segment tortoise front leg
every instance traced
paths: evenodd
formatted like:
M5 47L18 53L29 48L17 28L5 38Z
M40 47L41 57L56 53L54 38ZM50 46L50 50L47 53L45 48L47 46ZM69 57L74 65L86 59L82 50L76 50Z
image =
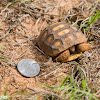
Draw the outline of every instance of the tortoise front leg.
M57 57L56 58L55 60L59 62L67 62L67 60L70 56L70 54L69 50L67 50L63 52Z

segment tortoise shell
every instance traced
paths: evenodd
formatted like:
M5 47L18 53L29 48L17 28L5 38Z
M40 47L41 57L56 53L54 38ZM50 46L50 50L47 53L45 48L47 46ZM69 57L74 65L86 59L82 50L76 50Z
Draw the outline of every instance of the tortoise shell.
M59 22L61 23L56 23L51 25L47 27L42 31L38 37L37 42L38 45L40 49L48 55L54 57L58 55L60 53L66 50L67 49L68 49L74 45L81 44L79 43L86 42L87 40L87 39L83 33L82 35L82 32L77 30L77 28L69 25L65 23Z

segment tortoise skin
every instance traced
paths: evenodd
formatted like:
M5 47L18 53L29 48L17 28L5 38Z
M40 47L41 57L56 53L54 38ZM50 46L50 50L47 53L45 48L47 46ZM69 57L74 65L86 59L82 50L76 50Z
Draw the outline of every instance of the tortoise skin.
M77 28L69 25L65 23L61 22L60 23L56 23L49 26L44 29L38 37L37 42L38 45L40 49L48 55L54 57L58 55L60 53L68 49L73 46L87 41L87 39L83 33L82 35L82 32L77 30Z

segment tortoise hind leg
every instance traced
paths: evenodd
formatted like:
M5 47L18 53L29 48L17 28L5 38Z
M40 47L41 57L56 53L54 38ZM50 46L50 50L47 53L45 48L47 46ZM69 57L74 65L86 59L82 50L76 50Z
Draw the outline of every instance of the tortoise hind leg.
M70 54L69 50L67 50L63 52L57 57L56 56L56 61L61 62L67 62L67 60L70 56Z

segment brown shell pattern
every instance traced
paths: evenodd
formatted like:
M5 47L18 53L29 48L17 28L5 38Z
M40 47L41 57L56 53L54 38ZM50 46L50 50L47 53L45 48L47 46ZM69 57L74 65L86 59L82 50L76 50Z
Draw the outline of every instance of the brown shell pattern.
M48 55L53 57L57 56L57 55L70 47L74 45L76 45L80 43L88 41L87 40L87 39L83 33L82 35L82 32L77 30L77 28L69 25L65 23L63 23L59 22L61 23L56 23L52 25L49 26L42 31L37 40L37 43L40 49Z

